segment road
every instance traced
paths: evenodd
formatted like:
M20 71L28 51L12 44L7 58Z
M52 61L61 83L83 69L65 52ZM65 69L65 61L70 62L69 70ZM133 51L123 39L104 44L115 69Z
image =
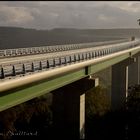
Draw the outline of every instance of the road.
M103 45L98 47L88 48L73 50L58 52L49 53L43 54L32 55L24 56L20 56L8 58L4 58L0 59L0 67L10 65L23 63L27 63L33 61L38 61L36 60L40 61L46 59L48 59L60 57L69 56L75 54L83 53L86 52L90 52L94 50L97 50L101 48L104 48L109 47L107 48L113 47L117 47L121 44L129 44L129 42L125 42L123 43L119 43L111 45Z

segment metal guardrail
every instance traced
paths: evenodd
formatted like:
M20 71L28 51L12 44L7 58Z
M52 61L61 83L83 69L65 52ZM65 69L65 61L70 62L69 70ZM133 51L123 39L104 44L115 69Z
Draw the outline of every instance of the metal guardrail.
M48 46L32 47L28 48L24 48L10 49L0 50L0 58L9 57L22 56L36 54L41 54L54 52L65 51L77 49L80 49L87 48L96 46L105 45L119 43L131 40L129 39L122 39L120 40L107 41L99 42L94 42L86 43L76 44L62 45Z
M97 58L108 55L114 53L129 49L134 48L140 44L140 40L134 40L136 41L131 41L124 43L117 44L105 46L99 47L95 47L91 49L92 48L88 49L90 50L86 49L87 51L84 50L82 53L82 51L78 53L74 53L64 56L50 58L41 60L37 60L24 63L19 64L15 64L7 66L2 66L0 72L0 79L10 78L13 77L22 75L26 75L26 74L40 71L45 70L46 70L57 67L62 66L79 62Z

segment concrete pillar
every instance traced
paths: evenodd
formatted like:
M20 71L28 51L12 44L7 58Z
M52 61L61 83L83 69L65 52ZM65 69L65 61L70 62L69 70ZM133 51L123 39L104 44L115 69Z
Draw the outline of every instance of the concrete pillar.
M111 100L112 108L113 110L117 110L122 108L126 101L126 97L128 96L128 87L130 83L137 83L139 78L138 79L139 75L138 77L139 65L138 66L137 62L139 63L139 62L135 60L137 59L134 57L135 58L131 57L133 58L129 58L116 64L112 66L112 78L111 95Z
M129 76L128 81L129 81L128 85L130 86L133 85L140 84L140 60L139 56L138 56L133 59L135 60L133 64L132 62L132 64L128 66L128 72Z
M112 110L117 110L122 108L126 100L127 91L128 85L128 70L127 63L128 65L127 60L125 63L124 61L119 63L118 63L112 66L112 80L111 95L111 104Z
M53 94L53 116L54 128L55 132L59 138L63 138L68 139L66 138L77 139L84 139L85 137L84 131L85 121L85 92L91 88L95 86L95 80L88 78L84 78L82 79L77 81L58 89L52 92Z
M137 59L138 69L138 84L140 84L140 57L139 55Z
M85 137L85 94L81 94L83 95L80 95L80 133L79 131L80 135L80 139L84 139Z
M138 54L136 56L129 58L116 64L112 66L112 79L111 96L112 108L113 110L120 109L126 101L126 97L128 96L128 86L131 85L139 84L140 82L140 62Z

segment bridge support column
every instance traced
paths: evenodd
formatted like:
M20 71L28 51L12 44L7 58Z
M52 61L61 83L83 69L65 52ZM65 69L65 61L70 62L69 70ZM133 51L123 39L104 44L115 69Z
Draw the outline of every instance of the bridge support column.
M95 80L87 78L83 78L83 79L77 81L58 89L52 92L53 94L53 117L55 132L56 132L58 137L62 138L83 139L84 139L85 135L84 133L85 119L85 92L91 88L95 86Z
M126 101L128 86L128 65L132 64L133 62L134 64L135 59L133 58L129 58L116 64L112 66L112 81L111 94L111 98L112 110L116 110L121 109Z
M133 60L135 60L133 64L132 62L132 64L128 66L128 72L129 78L128 79L129 83L128 84L129 86L133 85L140 84L140 57L138 56L134 58L136 59Z

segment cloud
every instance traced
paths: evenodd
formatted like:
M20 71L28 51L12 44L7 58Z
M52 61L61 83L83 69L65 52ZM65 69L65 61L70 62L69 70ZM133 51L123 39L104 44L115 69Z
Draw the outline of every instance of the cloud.
M6 25L9 26L19 26L31 28L44 29L49 29L58 27L73 28L100 28L133 27L138 27L137 22L136 22L138 17L139 19L140 9L140 3L138 2L132 2L128 1L124 2L118 1L120 2L114 1L111 2L107 1L98 1L100 2L94 1L66 1L68 2L62 1L40 1L34 2L28 1L12 2L8 1L2 2L0 2L0 26Z
M129 12L134 12L135 13L140 12L140 2L137 2L133 1L135 2L131 2L127 1L129 2L112 2L108 4L113 7L117 7L119 9Z
M115 22L115 17L107 16L106 16L103 14L99 14L98 19L104 22L110 23L111 22Z
M4 5L2 6L0 6L0 18L2 23L13 24L22 24L27 23L33 20L34 20L34 18L30 12L28 11L27 10L25 7L20 8L18 7L11 7Z

